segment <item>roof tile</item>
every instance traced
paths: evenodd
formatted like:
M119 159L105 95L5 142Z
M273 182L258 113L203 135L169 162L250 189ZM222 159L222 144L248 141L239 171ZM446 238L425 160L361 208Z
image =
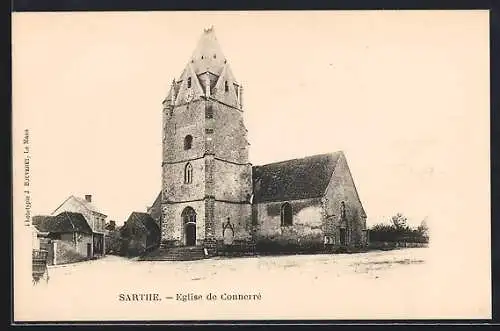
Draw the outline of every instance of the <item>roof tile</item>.
M294 200L301 199L320 197L324 194L329 183L338 160L342 152L335 152L335 153L315 155L299 159L295 159L268 164L260 166L254 166L252 170L254 197L253 201L257 203L262 202Z
M32 217L32 223L39 231L43 232L58 233L79 232L91 234L92 231L87 221L84 216L80 213L76 213L70 212L65 211L55 216L43 216L41 215Z

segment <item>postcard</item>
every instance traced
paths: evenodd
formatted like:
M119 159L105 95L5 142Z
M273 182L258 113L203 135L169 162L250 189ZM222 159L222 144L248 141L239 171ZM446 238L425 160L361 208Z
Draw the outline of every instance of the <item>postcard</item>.
M14 316L16 322L133 321L169 321L486 319L491 319L489 108L489 15L487 11L379 11L121 12L50 12L12 13L13 106Z

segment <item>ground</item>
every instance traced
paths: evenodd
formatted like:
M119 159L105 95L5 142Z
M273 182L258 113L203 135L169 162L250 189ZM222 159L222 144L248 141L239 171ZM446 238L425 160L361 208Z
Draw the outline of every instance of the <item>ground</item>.
M197 261L175 262L154 262L131 260L110 255L102 259L49 268L50 280L46 283L42 282L33 287L30 294L33 302L29 311L33 319L77 319L81 320L96 319L114 320L135 319L159 319L168 320L203 319L308 319L408 318L408 311L412 312L416 318L430 314L429 305L439 293L439 289L431 285L433 268L429 268L429 248L414 248L388 251L378 251L354 254L333 254L238 258L216 258ZM157 293L162 302L125 302L119 300L119 294ZM221 300L229 294L261 294L256 300L237 301ZM194 295L200 295L203 299L194 301L177 301L178 295L185 298ZM210 293L217 296L218 300L206 300Z

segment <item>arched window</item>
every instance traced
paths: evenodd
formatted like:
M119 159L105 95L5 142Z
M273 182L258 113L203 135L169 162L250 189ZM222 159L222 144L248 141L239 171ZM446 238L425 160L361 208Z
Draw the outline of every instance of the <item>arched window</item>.
M228 92L229 90L229 86L227 81L225 81L225 92Z
M191 88L191 78L190 76L187 80L187 87L190 88Z
M341 201L340 212L340 216L341 220L345 220L346 216L346 209L345 202L343 201Z
M184 181L187 185L188 184L192 182L193 172L193 168L191 164L189 163L187 163L185 167L184 176Z
M196 223L196 213L194 209L190 207L187 207L182 211L181 216L183 220L184 224L189 223Z
M287 202L281 206L281 226L289 226L293 225L293 219L292 221L293 216L292 213L292 209L291 205Z
M188 150L192 148L192 143L193 137L191 135L187 135L184 139L184 150Z

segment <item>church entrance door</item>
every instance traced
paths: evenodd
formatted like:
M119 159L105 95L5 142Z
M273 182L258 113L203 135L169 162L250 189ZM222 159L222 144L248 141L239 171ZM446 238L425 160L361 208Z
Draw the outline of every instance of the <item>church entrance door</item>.
M346 245L347 241L347 232L345 228L341 228L340 231L340 244L342 245Z
M192 223L188 223L185 227L186 239L185 237L186 246L195 246L196 244L196 224Z
M193 208L189 207L186 207L183 211L181 216L184 224L184 233L185 245L188 246L195 246L196 244L196 213Z

